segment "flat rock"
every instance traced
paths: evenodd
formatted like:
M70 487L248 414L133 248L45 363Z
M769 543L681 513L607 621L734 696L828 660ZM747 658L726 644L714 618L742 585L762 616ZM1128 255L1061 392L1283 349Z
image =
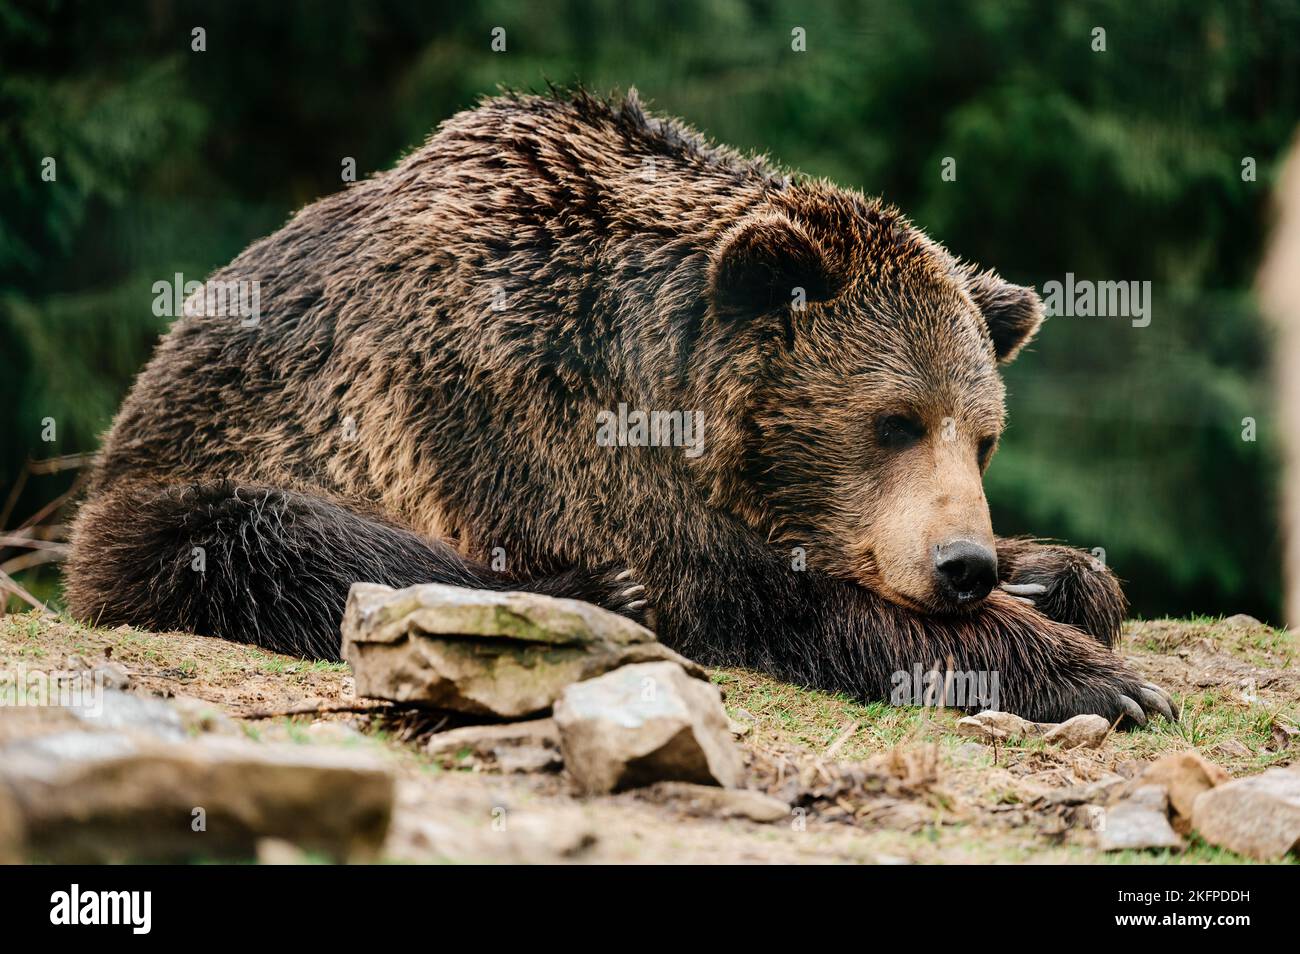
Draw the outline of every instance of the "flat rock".
M791 818L791 806L782 800L758 791L743 789L730 789L684 782L660 782L647 790L647 797L656 802L676 805L692 815L720 818L743 818L763 824Z
M1099 848L1106 851L1156 849L1182 849L1183 841L1170 825L1168 818L1168 794L1161 785L1145 785L1134 789L1128 797L1106 810L1098 835Z
M1254 757L1253 751L1238 739L1228 739L1221 743L1216 747L1216 751L1224 757L1245 759Z
M554 771L563 767L559 731L554 720L547 718L516 723L461 727L433 735L426 746L427 753L446 766L463 766L468 762L477 767L495 768L504 773Z
M1192 812L1192 826L1207 842L1257 860L1268 861L1280 859L1295 848L1300 840L1300 769L1292 768L1272 768L1259 775L1226 782L1204 791L1196 797Z
M151 697L136 695L114 688L103 688L94 696L91 704L80 707L70 707L69 711L89 728L107 731L123 730L144 732L171 741L183 741L186 737L186 728L180 711L167 703Z
M24 831L24 853L29 860L72 863L254 858L261 838L276 838L336 860L373 857L380 848L390 821L394 782L387 769L365 753L297 745L275 746L212 736L173 744L139 734L69 731L12 742L0 750L0 789L18 809Z
M961 718L956 722L956 731L959 735L981 739L1002 741L1044 734L1045 729L1042 724L1031 722L1011 713L986 709L974 715Z
M1082 748L1095 748L1103 742L1110 732L1111 724L1107 719L1099 715L1089 715L1085 714L1076 716L1045 731L1043 735L1045 742L1067 749Z
M1224 770L1207 761L1193 750L1167 754L1146 767L1137 777L1126 784L1126 789L1155 784L1164 787L1168 794L1174 830L1186 835L1191 830L1193 807L1196 800L1202 793L1231 779Z
M672 661L626 665L600 676L568 686L556 704L554 718L560 734L564 762L579 788L590 793L602 793L647 785L659 781L683 781L737 788L742 772L742 758L731 737L718 687L690 676Z
M357 695L514 720L547 712L567 685L634 663L669 660L701 680L706 678L704 670L659 643L653 633L635 622L585 602L518 592L492 592L427 583L399 590L372 583L356 583L350 591L342 626L343 654L354 670Z

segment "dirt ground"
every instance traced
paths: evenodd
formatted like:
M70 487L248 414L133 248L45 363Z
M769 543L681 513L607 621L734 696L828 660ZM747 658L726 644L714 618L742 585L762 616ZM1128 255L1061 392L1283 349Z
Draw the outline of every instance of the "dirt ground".
M1186 850L1101 853L1077 810L1094 784L1132 775L1142 764L1171 751L1194 749L1236 777L1293 761L1300 750L1300 674L1294 637L1248 619L1130 622L1121 650L1137 668L1175 695L1184 709L1179 724L1155 720L1143 730L1113 733L1098 750L1062 752L1037 739L993 746L955 733L956 713L890 707L793 687L747 671L715 671L746 756L750 787L778 797L790 806L789 814L769 823L720 817L717 808L659 788L586 799L574 797L564 773L503 775L468 755L443 765L423 752L431 731L446 726L440 716L322 710L358 705L346 664L311 663L213 639L127 629L98 630L34 614L0 616L0 673L20 667L49 670L110 661L127 672L132 692L180 700L191 712L208 710L218 730L302 744L359 746L382 753L399 775L398 808L385 851L385 860L429 862L573 861L577 862L1234 863L1244 860L1191 837Z

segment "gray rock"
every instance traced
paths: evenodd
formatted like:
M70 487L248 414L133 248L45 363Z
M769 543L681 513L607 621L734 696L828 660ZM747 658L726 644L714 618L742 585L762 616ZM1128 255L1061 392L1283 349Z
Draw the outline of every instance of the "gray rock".
M974 715L961 718L956 722L956 731L959 735L986 740L1010 740L1043 734L1045 726L1031 722L1011 713L992 710L985 710Z
M425 748L428 754L445 765L464 767L467 761L477 767L495 768L504 773L554 771L563 766L558 729L552 719L538 719L517 723L462 727L433 735Z
M170 741L180 741L186 737L185 725L180 711L161 700L130 694L114 688L105 688L88 698L94 700L87 706L71 707L69 711L91 728L106 731L142 731Z
M1192 809L1192 826L1207 842L1260 861L1278 860L1296 848L1300 838L1300 770L1294 766L1286 768L1272 768L1259 775L1230 781L1208 789L1197 796Z
M1238 739L1229 739L1217 745L1217 752L1221 755L1230 758L1246 759L1254 757L1253 751Z
M1207 761L1195 751L1188 750L1168 754L1146 766L1140 774L1125 784L1124 791L1147 785L1160 785L1168 792L1173 828L1181 834L1187 834L1193 825L1191 819L1196 799L1205 791L1230 780L1228 774L1221 768Z
M376 584L356 583L350 592L343 623L343 654L354 670L357 695L511 719L546 713L566 686L630 663L669 660L703 679L703 670L659 643L651 631L624 617L583 602L526 593L502 593L431 584L396 590Z
M72 863L254 858L259 838L279 838L307 851L339 860L373 857L379 850L391 819L394 780L387 770L368 756L343 749L261 745L243 740L207 736L176 745L137 734L86 731L58 733L15 742L0 749L0 787L18 808L25 834L25 850L30 860Z
M1183 849L1183 841L1170 825L1168 817L1168 794L1161 785L1145 785L1137 788L1126 798L1107 810L1098 837L1099 847L1106 851L1156 849Z
M1110 721L1099 715L1078 715L1045 731L1043 737L1046 742L1066 749L1081 748L1094 748L1101 744L1110 732Z
M689 676L681 667L668 661L625 666L590 680L569 685L555 706L555 722L559 730L565 764L578 786L588 793L602 793L672 780L737 787L742 773L742 758L731 737L718 687Z

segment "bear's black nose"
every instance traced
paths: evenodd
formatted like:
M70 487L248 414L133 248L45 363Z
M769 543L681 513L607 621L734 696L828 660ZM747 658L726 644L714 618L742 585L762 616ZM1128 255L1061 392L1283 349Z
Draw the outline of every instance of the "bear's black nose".
M997 576L997 555L990 549L966 540L958 540L936 548L935 557L936 575L940 590L950 599L959 604L966 604L980 600L987 596L996 582Z

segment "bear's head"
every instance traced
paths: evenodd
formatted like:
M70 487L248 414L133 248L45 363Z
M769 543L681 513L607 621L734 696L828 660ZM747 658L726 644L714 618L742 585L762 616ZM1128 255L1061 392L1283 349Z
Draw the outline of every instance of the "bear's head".
M981 479L1004 429L1004 390L998 367L1012 358L1038 329L1044 310L1034 291L962 264L891 210L829 186L804 186L785 191L767 206L746 215L719 237L709 256L708 295L711 319L731 343L731 354L746 353L746 374L760 383L746 392L744 449L735 462L748 519L765 527L770 540L804 548L808 566L869 587L898 603L933 613L975 607L997 582L994 539Z

